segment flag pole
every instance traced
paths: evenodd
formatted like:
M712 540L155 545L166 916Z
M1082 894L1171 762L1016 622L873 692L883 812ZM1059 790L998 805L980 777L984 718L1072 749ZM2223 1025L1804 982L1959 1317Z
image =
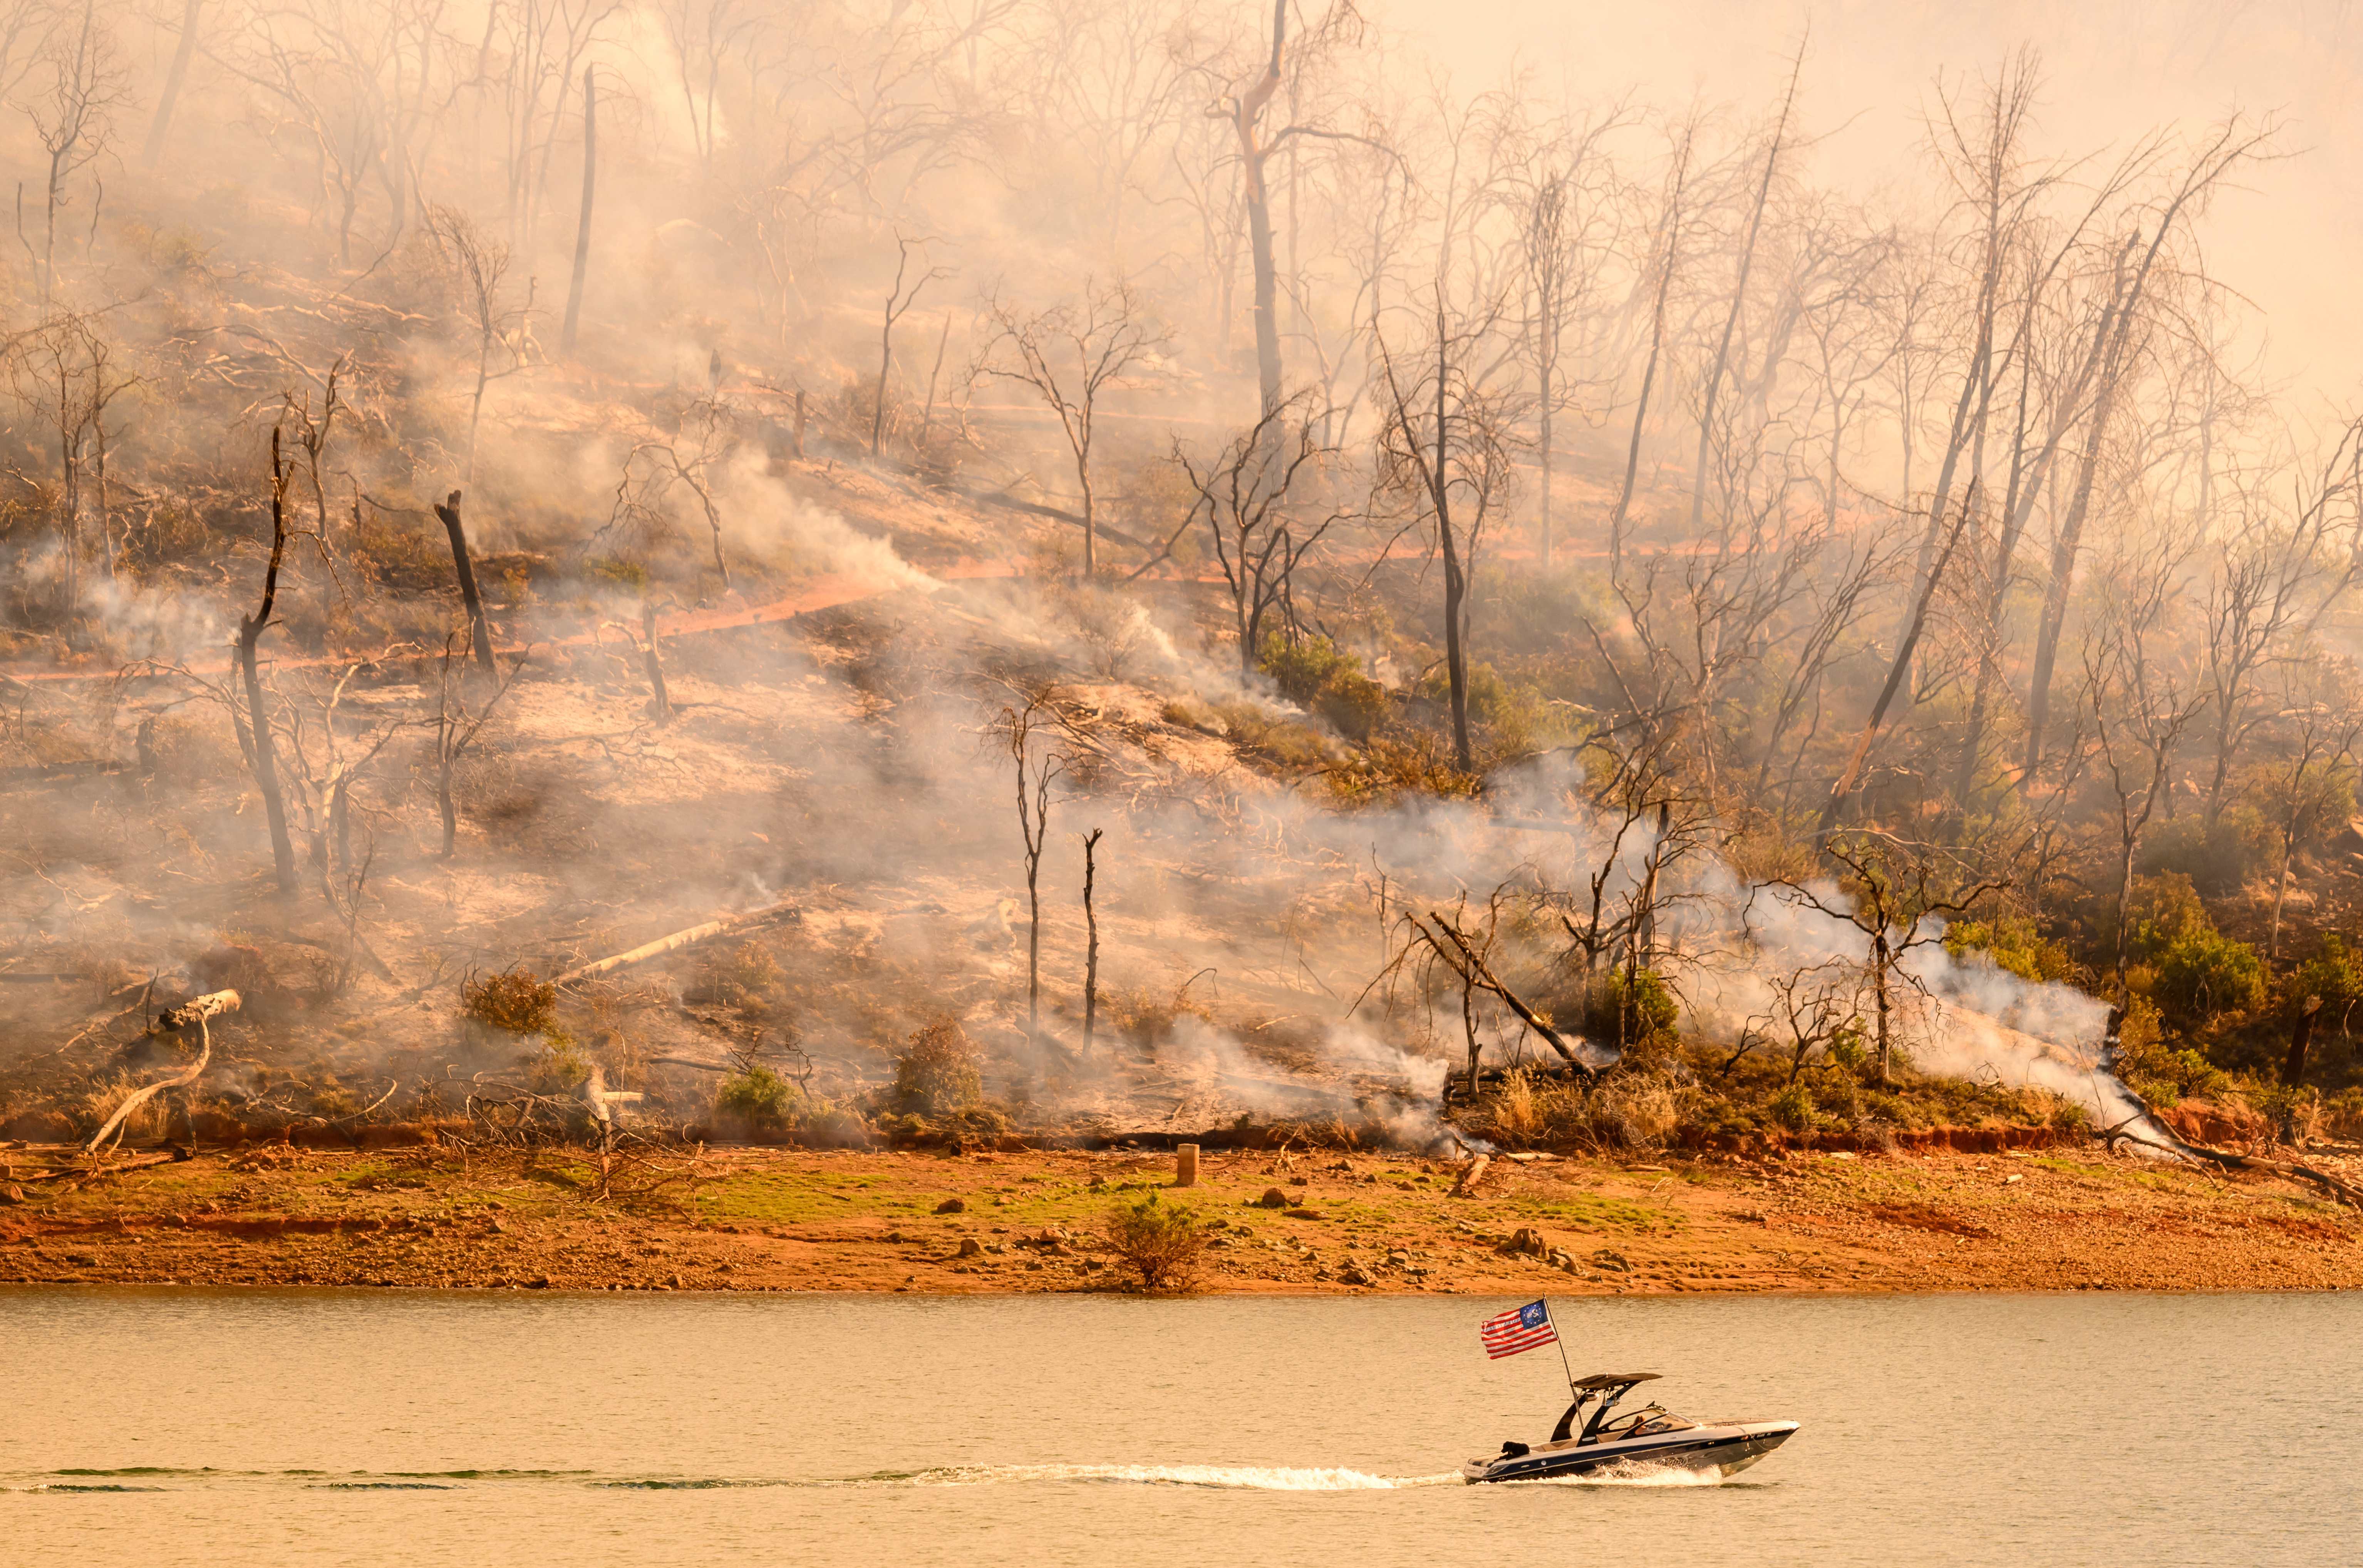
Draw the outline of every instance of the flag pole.
M1568 1380L1571 1399L1576 1396L1575 1382L1572 1376L1571 1368L1568 1362L1564 1338L1557 1333L1556 1318L1551 1318L1554 1342L1560 1351L1564 1372ZM1550 1311L1546 1296L1544 1302L1547 1316Z

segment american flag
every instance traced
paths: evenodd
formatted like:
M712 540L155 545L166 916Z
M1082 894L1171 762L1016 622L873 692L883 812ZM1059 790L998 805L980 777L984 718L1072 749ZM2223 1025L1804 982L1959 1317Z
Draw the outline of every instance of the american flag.
M1557 1341L1557 1336L1545 1302L1539 1300L1507 1310L1485 1320L1481 1326L1481 1337L1490 1359L1500 1359Z

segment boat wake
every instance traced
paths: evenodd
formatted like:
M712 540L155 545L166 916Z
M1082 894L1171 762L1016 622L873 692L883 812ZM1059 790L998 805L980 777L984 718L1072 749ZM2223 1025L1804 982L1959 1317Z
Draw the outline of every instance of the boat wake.
M1714 1487L1725 1484L1720 1470L1699 1470L1637 1464L1620 1464L1581 1476L1548 1478L1531 1482L1513 1482L1508 1485L1591 1487L1659 1487L1672 1488Z
M559 1483L619 1491L697 1491L749 1488L940 1488L1073 1483L1193 1488L1220 1491L1319 1494L1392 1491L1463 1485L1462 1474L1385 1475L1348 1468L1194 1464L1036 1463L955 1465L833 1478L684 1477L599 1478L584 1472L475 1470L427 1473L351 1473L338 1479L318 1471L239 1472L156 1467L54 1472L28 1485L0 1483L0 1491L69 1493L146 1492L274 1481L316 1490L367 1492L441 1491L474 1484ZM1720 1473L1629 1464L1585 1475L1514 1483L1517 1486L1685 1487L1721 1485ZM183 1487L126 1483L135 1477L144 1482L180 1480Z
M921 1472L901 1478L907 1485L948 1486L1072 1481L1238 1490L1309 1493L1393 1490L1462 1484L1457 1472L1421 1476L1385 1476L1343 1468L1304 1468L1255 1466L1104 1464L1040 1464L1037 1465L954 1466Z

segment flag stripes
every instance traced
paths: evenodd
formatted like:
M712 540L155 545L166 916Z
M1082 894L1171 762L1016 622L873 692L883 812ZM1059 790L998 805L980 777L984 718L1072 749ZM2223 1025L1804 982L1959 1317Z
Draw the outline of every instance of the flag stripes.
M1558 1341L1546 1303L1539 1300L1510 1309L1485 1320L1481 1326L1481 1338L1490 1359L1500 1359Z

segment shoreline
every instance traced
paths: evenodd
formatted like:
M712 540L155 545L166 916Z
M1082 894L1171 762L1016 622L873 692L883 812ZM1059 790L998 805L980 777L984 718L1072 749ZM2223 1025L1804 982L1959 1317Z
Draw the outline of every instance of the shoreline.
M1193 1210L1211 1237L1194 1294L1273 1296L1517 1294L1615 1296L2041 1292L2088 1289L2196 1292L2363 1289L2363 1219L2269 1176L2229 1180L2089 1150L1605 1161L1544 1155L1494 1160L1468 1194L1453 1193L1468 1167L1423 1159L1244 1151L1202 1154L1196 1185L1174 1188L1171 1156L1127 1151L967 1154L711 1148L671 1169L635 1168L592 1202L597 1174L580 1150L491 1156L436 1149L334 1151L268 1144L46 1182L28 1177L63 1165L61 1150L0 1149L0 1284L975 1295L1119 1292L1126 1274L1097 1233L1109 1210L1151 1193Z

